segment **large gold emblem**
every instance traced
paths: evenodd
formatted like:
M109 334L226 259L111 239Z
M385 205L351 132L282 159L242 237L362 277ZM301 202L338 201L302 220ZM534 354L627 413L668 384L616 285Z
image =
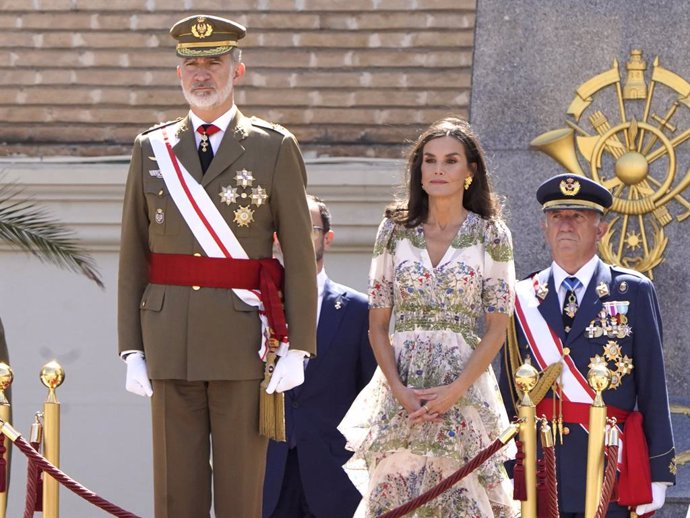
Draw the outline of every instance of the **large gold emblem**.
M643 272L653 278L653 269L662 262L668 241L663 228L675 219L682 221L690 216L690 203L681 195L690 184L690 171L686 162L683 167L687 172L680 178L676 178L677 162L684 157L676 153L677 148L690 138L690 83L675 73L661 66L658 56L654 60L647 78L645 74L648 68L641 50L633 50L625 67L624 81L617 59L610 69L593 77L578 87L575 96L567 110L566 128L546 132L533 140L530 145L552 157L571 173L589 176L610 190L613 196L613 204L610 211L614 213L608 231L602 238L599 249L604 260ZM683 211L674 216L669 209L671 202L676 202ZM584 171L580 165L577 152L587 162Z
M213 33L213 27L210 22L207 21L205 17L198 17L195 24L191 26L191 31L193 35L197 38L201 39L205 38L209 36Z

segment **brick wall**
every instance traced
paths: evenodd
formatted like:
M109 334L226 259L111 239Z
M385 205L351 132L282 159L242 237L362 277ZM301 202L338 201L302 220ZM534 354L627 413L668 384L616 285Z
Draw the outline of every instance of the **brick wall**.
M0 0L0 155L58 155L95 156L128 154L135 134L151 125L184 114L186 109L175 74L174 42L167 31L178 18L199 12L227 16L249 27L243 46L248 72L236 93L236 102L245 114L253 114L285 125L297 136L306 155L314 156L400 157L403 141L414 137L421 127L448 113L468 114L475 7L474 0Z

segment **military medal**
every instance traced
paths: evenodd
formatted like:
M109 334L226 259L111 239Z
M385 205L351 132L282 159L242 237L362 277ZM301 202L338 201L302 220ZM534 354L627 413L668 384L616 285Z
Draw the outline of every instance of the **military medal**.
M238 226L243 227L247 227L254 221L253 217L254 211L247 206L245 207L241 206L236 210L234 212L234 221Z
M209 138L207 134L202 132L201 136L201 140L200 144L202 153L203 152L207 152L209 143Z
M221 203L224 203L229 206L230 205L237 202L238 193L236 188L230 186L226 187L221 187L221 191L219 195L221 199Z
M607 284L602 281L597 285L596 290L597 295L601 298L602 298L609 295L609 288Z
M252 203L258 207L265 203L268 197L266 193L265 189L260 186L255 187L257 188L252 188L252 192L251 197Z
M577 300L573 293L568 299L567 303L564 307L564 311L569 318L574 318L576 313L578 309Z
M252 172L245 169L240 170L236 172L235 178L237 187L244 187L242 188L251 187L253 184L254 178Z
M616 341L610 340L604 347L604 355L606 359L610 361L618 359L621 357L621 347Z
M545 283L541 283L537 286L536 290L536 294L539 299L544 300L546 297L548 293L548 285Z

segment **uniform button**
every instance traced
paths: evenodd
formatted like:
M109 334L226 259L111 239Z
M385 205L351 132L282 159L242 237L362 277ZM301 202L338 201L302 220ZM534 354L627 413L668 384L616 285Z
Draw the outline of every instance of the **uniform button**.
M200 290L200 286L192 286L192 288L195 292L196 291Z
M158 196L161 197L164 195L164 190L161 189L158 193Z
M564 427L563 430L563 435L567 435L571 432L570 431L568 427Z
M197 257L199 257L202 255L199 253L194 253L193 255Z
M142 300L141 305L142 308L145 307L146 303L147 302L143 301Z

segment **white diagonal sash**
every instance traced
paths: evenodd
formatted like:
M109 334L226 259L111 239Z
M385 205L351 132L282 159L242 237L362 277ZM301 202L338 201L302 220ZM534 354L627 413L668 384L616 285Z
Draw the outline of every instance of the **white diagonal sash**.
M563 356L563 345L561 340L548 324L538 309L540 301L536 295L536 287L540 283L536 274L533 278L525 279L517 283L516 290L515 313L529 347L541 370L556 362L563 361L563 368L561 381L562 389L562 397L567 401L582 403L592 405L596 393L589 385L586 379L576 366L569 355ZM620 443L618 463L620 468L623 440L623 433L618 426ZM588 427L581 424L583 429L588 433Z
M172 146L178 142L171 142L165 127L149 133L149 140L158 163L162 177L175 204L198 242L208 257L225 258L248 259L248 256L225 220L204 189L188 172L175 156ZM259 355L264 361L267 351L268 322L259 290L233 289L234 293L247 304L258 308L262 327L262 337Z

